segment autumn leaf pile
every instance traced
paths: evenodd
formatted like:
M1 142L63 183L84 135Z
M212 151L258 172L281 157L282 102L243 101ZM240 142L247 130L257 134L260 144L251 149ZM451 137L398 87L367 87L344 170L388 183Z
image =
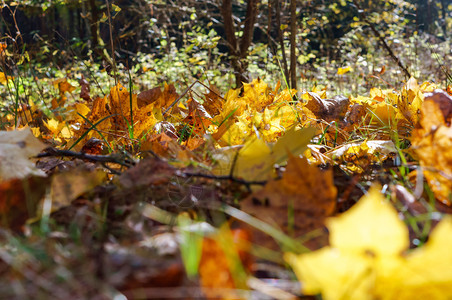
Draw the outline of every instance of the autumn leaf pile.
M305 294L321 294L326 299L409 299L417 297L439 299L452 297L452 282L450 246L452 225L450 217L444 217L434 229L425 245L410 250L409 230L394 208L405 205L411 211L421 199L430 197L431 202L424 213L432 212L438 204L448 212L452 203L452 128L452 95L431 83L418 84L412 77L397 91L372 88L368 96L330 97L326 90L301 91L269 87L263 80L257 79L221 96L214 86L208 87L202 96L189 89L180 96L172 84L136 93L118 83L103 97L91 97L89 82L81 78L79 98L73 102L75 88L64 78L53 82L60 95L51 101L52 116L48 117L32 103L19 107L19 130L0 131L0 172L1 184L0 209L4 226L20 231L27 219L42 217L46 212L46 203L52 203L47 213L58 211L101 186L114 186L117 192L108 195L113 201L120 198L124 207L141 192L151 190L158 197L160 188L174 187L174 178L202 177L202 191L184 190L191 197L183 198L192 207L208 194L214 199L228 194L242 211L277 230L253 228L254 241L264 247L281 247L285 253L284 258L294 270ZM251 272L249 236L233 241L234 231L222 228L198 245L202 257L196 260L206 296L215 298L214 288L247 289L246 278ZM72 168L70 173L51 171L58 163L41 159L37 166L30 159L48 147L59 150L72 150L79 154L112 159L108 163ZM329 231L329 244L319 241L308 246L320 250L309 252L300 240L326 225ZM35 192L31 210L11 218L27 197L23 182L31 186L40 186L41 190ZM369 192L351 208L350 199L360 181L375 182ZM400 194L400 181L412 189ZM232 244L242 245L238 251L226 250ZM232 269L239 261L243 264L239 272ZM237 297L230 290L223 297ZM1 122L14 120L14 116L9 115ZM158 204L147 205L147 209L157 209ZM388 188L393 191L390 197L384 196ZM347 178L346 184L340 185L341 178ZM241 215L231 215L239 221ZM23 194L14 194L15 188Z

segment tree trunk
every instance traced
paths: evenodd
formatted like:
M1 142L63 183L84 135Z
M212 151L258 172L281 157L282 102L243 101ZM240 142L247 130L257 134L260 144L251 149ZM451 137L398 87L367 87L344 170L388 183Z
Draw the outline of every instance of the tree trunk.
M297 28L296 5L296 0L291 0L290 5L290 16L291 20L290 24L291 28L290 44L290 68L291 88L293 89L297 89L297 79L296 64L297 60L296 55L296 40Z
M92 49L93 49L97 48L99 39L99 11L96 5L95 0L88 0L90 15L90 31L91 35Z
M257 5L259 0L248 0L247 5L246 18L245 16L243 34L239 41L235 35L236 30L233 19L232 8L232 0L223 0L221 11L223 18L225 34L228 45L230 57L236 80L236 88L241 87L243 82L248 82L248 80L244 73L247 71L248 63L246 59L248 55L248 49L252 42L254 31L254 25L257 14Z
M92 46L93 51L101 57L109 64L114 67L113 65L114 63L112 59L108 53L106 46L100 34L100 17L101 13L96 4L96 0L89 0L90 19L90 27Z
M274 4L276 8L276 23L278 35L278 39L280 44L282 55L282 62L286 83L287 85L290 79L289 76L289 73L287 59L285 51L284 40L283 33L281 29L281 16L280 1L278 0L273 1L275 2Z

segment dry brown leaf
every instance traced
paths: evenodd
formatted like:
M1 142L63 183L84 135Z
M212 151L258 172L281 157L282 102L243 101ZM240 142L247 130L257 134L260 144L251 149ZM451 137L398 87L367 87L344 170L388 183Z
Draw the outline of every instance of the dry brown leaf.
M220 94L216 87L211 85L210 88L209 93L208 93L204 95L205 97L204 102L203 104L205 108L210 115L214 116L218 115L221 111L223 106L223 102L221 97L218 95Z
M156 158L149 158L142 160L136 165L125 172L118 178L119 183L125 188L146 187L152 185L159 185L168 183L170 179L174 176L176 171L174 167L171 166L164 160Z
M80 98L81 98L88 102L88 101L92 101L91 97L90 96L90 87L89 82L85 79L83 75L79 81L79 83L81 87Z
M104 148L103 141L95 138L91 138L84 144L81 150L82 154L83 153L94 155L100 155L104 154L105 149Z
M141 92L137 95L137 100L138 108L140 108L148 105L154 102L159 98L162 93L162 92L160 87L157 87Z
M309 164L305 158L299 158L290 156L286 170L280 180L275 180L268 182L264 188L254 193L243 202L241 208L245 211L270 224L278 227L287 233L295 237L305 234L315 229L323 227L324 219L334 213L336 201L337 191L333 183L332 170L322 171L315 166ZM288 215L293 211L293 219Z
M448 95L445 91L438 89L437 89L433 91L434 92L424 94L424 101L432 101L438 104L439 108L443 115L444 119L448 123L450 123L450 119L452 118L452 96Z
M177 139L180 137L178 137L176 129L172 123L166 121L162 121L155 124L153 130L156 133L164 133L169 137L173 139Z
M164 88L162 93L159 97L157 101L159 105L158 106L158 107L163 108L168 108L178 97L179 99L179 94L177 93L175 88L173 84L169 85L165 83ZM177 110L177 108L173 108L173 112Z
M40 177L33 176L25 179L14 179L6 181L0 183L0 214L1 226L10 228L18 232L28 219L36 216L37 208L40 201L44 196L48 185L49 179Z
M53 175L51 186L52 210L56 210L65 206L70 205L73 200L94 188L106 180L106 174L100 170L90 171L80 168L73 169L68 172L64 172Z
M62 95L67 92L71 93L71 92L75 90L75 87L70 84L67 80L67 78L61 78L54 81L53 82L54 87L57 88L58 88L60 95Z
M350 101L346 96L338 95L330 99L323 99L315 93L309 92L310 99L307 103L306 106L311 112L315 114L317 118L326 120L326 121L330 122L330 121L342 119L345 115L347 111Z
M35 163L28 159L38 154L42 150L47 147L34 136L29 128L21 130L9 131L0 131L0 180L7 180L15 178L24 178L30 175L45 176L45 173L35 167Z
M345 118L346 122L351 125L354 125L359 126L365 117L368 113L368 109L369 108L364 105L360 104L355 103L357 104L353 104L347 112Z

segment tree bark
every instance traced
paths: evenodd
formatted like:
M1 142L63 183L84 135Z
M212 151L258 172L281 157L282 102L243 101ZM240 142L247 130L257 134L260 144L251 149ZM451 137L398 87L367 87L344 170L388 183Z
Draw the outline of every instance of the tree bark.
M236 88L241 87L243 82L248 82L248 78L243 74L247 71L248 63L246 59L248 55L248 49L252 41L254 33L254 26L257 14L257 5L259 0L248 0L247 5L246 18L245 16L243 34L239 41L235 36L236 29L233 21L232 6L232 0L223 0L221 8L221 11L223 19L226 38L228 45L230 57L236 80Z
M281 29L281 14L280 1L278 0L273 1L275 2L274 4L276 8L276 23L278 35L278 38L281 49L282 55L282 65L286 82L286 83L290 80L289 77L289 72L286 54L285 51L284 40L283 33Z
M99 23L99 11L96 5L95 0L88 0L90 15L90 28L92 47L93 49L97 48L99 39L99 27L98 29Z
M445 0L441 0L441 13L442 19L440 23L441 23L441 27L445 38L447 39L448 33L447 35L446 17L447 4Z
M296 64L297 60L296 55L296 40L297 28L296 5L296 0L291 0L290 5L290 16L291 20L290 25L291 29L290 44L290 68L291 88L293 89L297 89L297 79Z

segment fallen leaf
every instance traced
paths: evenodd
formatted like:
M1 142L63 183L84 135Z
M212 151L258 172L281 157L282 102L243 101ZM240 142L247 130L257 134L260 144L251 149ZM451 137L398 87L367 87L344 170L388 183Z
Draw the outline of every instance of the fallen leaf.
M275 163L280 164L286 161L290 154L294 156L298 156L303 154L306 150L309 143L313 137L317 129L310 127L296 130L295 126L287 131L282 137L278 139L272 149L273 157Z
M88 101L92 101L91 97L90 96L90 87L89 82L85 79L83 75L79 81L79 83L81 87L80 98L88 102Z
M344 164L349 171L361 173L371 164L380 164L390 158L395 157L398 151L392 141L384 140L373 140L367 141L367 140L361 143L355 143L345 144L325 154L329 158L333 161L335 161L340 164Z
M234 168L233 176L249 181L260 181L267 180L272 177L274 161L271 158L271 150L263 140L255 138L248 142L239 150L235 164L234 160L230 161L230 166L234 165Z
M338 68L337 73L337 75L342 75L347 73L353 70L352 69L350 66L348 66L343 68Z
M166 121L162 121L155 124L153 130L156 134L164 133L169 137L173 139L177 139L179 138L177 134L176 129L172 123Z
M62 95L67 92L71 93L71 92L75 90L75 87L70 84L67 80L67 78L61 78L56 80L55 81L54 79L53 84L55 88L58 88L60 95Z
M204 293L208 299L239 299L243 298L234 290L247 289L247 275L250 271L253 262L249 253L251 246L249 233L242 229L229 230L228 227L223 226L218 233L210 237L203 238L202 253L199 269L200 283Z
M157 185L166 184L173 177L175 173L175 169L171 166L164 160L156 158L148 158L142 160L136 165L125 172L119 176L118 180L122 187L127 189L131 189L137 187L145 187L153 185Z
M80 152L83 153L94 155L100 155L104 154L105 150L104 148L103 141L95 138L91 138L84 144Z
M35 164L29 158L38 154L39 152L47 147L35 137L29 128L26 128L21 130L7 131L0 131L0 181L16 178L21 179L30 175L45 176L45 173L35 167Z
M68 172L62 172L53 175L51 186L52 212L66 206L70 205L73 200L96 187L105 181L106 177L106 173L100 170L90 171L77 168L78 169L73 169Z
M272 225L276 226L292 236L298 237L311 231L323 227L325 218L333 214L335 209L337 191L333 183L332 170L322 171L316 166L309 164L306 158L301 158L290 156L286 169L281 180L273 180L268 182L264 188L254 193L241 203L241 209ZM262 238L255 238L258 242ZM267 246L272 243L266 243Z
M274 98L273 93L272 95L271 90L265 82L259 78L258 78L249 83L243 83L243 95L242 97L245 103L251 107L253 107L256 111L260 111L273 102Z
M209 93L205 94L204 95L204 100L203 104L205 108L210 115L214 116L218 115L221 111L223 106L223 99L219 96L219 92L217 88L216 87L211 85L209 91Z
M315 114L317 118L326 120L328 122L335 120L338 120L344 117L347 111L350 102L348 98L344 96L340 95L334 97L330 99L323 99L315 93L309 91L310 100L307 102L306 107Z
M140 92L137 96L137 100L138 108L139 108L146 106L154 102L159 98L162 93L162 92L160 87L156 87L149 90L144 91Z
M439 107L439 109L442 113L445 121L450 125L450 123L452 116L452 98L449 94L442 90L438 89L437 89L433 91L434 92L424 94L424 101L432 101L436 103Z
M33 176L22 179L12 179L0 182L0 218L1 222L0 226L7 228L10 228L15 231L20 231L20 230L27 220L36 216L38 206L41 200L44 196L49 182L48 178Z
M294 270L303 287L303 293L312 295L321 293L324 299L413 299L417 298L428 299L446 299L452 296L452 272L448 266L452 263L452 255L449 249L452 244L452 239L450 233L452 229L452 217L447 217L434 229L428 242L423 246L407 254L403 253L409 248L408 230L404 224L399 218L397 212L385 199L379 191L378 187L374 186L369 191L356 205L338 217L332 218L327 221L327 225L330 232L330 245L314 252L298 255L291 253L286 253L284 257Z
M452 151L452 127L446 125L443 113L440 109L438 103L430 98L429 100L425 101L421 109L421 115L420 126L413 131L411 139L412 144L412 148L418 157L420 165L427 182L438 200L443 203L450 206L452 203Z
M412 125L416 125L419 121L420 110L422 103L424 99L424 96L416 80L412 76L407 82L405 86L403 87L401 95L398 99L397 103L397 107L399 111Z

